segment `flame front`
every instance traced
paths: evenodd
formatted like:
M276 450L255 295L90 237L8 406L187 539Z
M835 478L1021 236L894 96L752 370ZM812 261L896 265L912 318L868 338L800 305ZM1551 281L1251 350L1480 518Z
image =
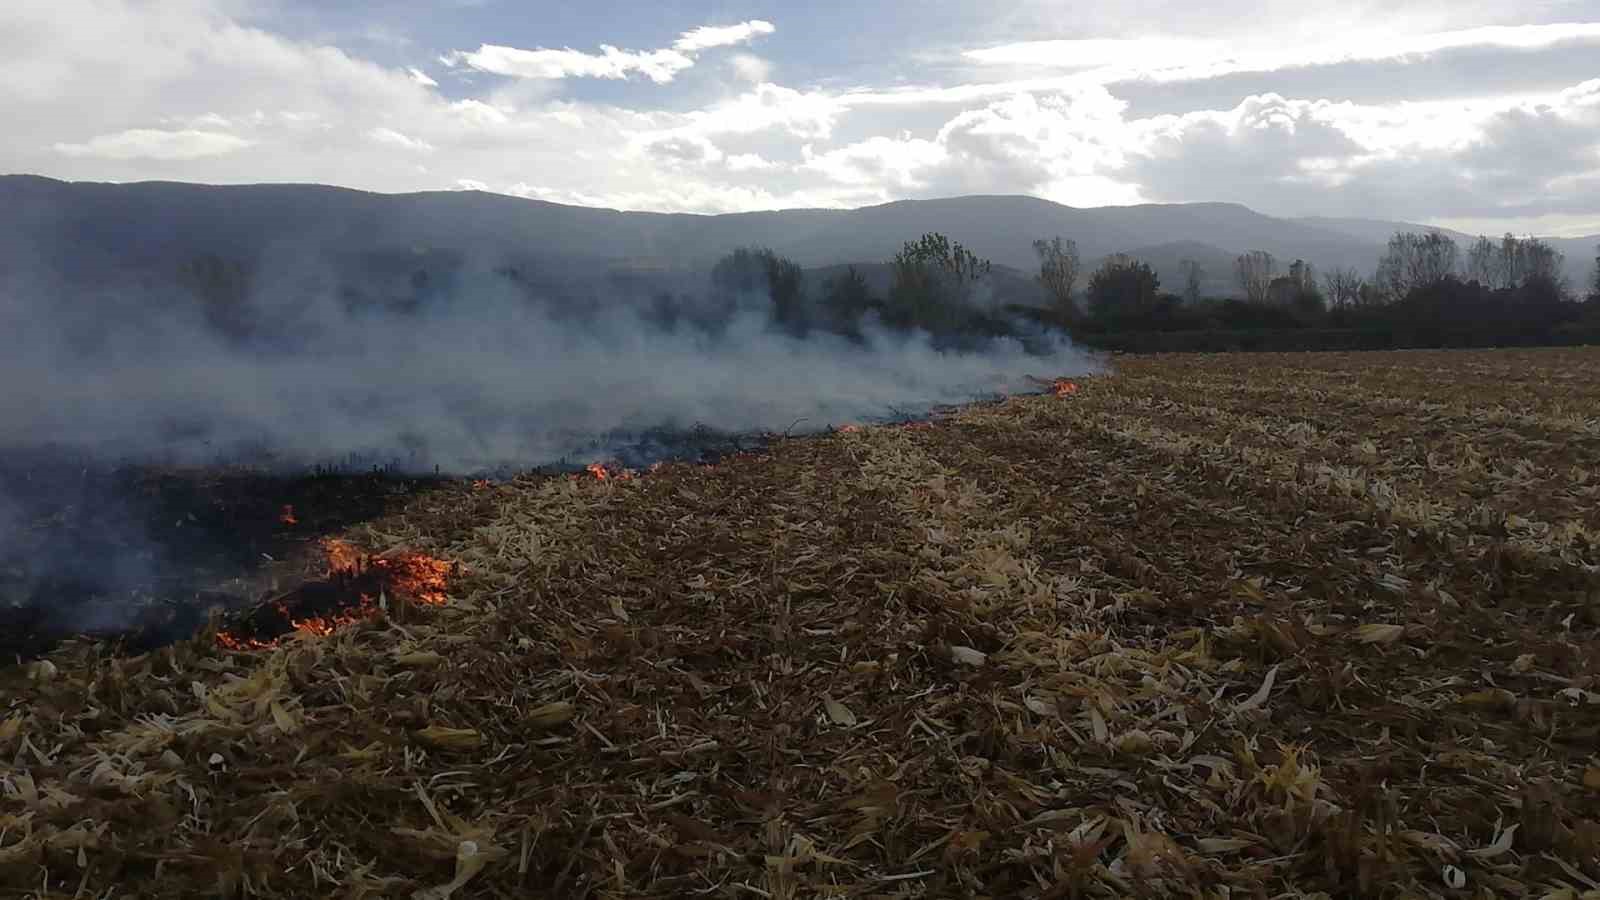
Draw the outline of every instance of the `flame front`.
M1064 398L1076 393L1080 387L1074 382L1065 378L1058 378L1053 382L1054 392L1056 396Z
M293 504L284 504L281 509L278 519L281 524L288 526L293 526L298 524L298 520L295 514Z
M447 591L449 580L458 569L450 562L412 551L393 552L380 556L367 556L348 540L324 539L320 544L328 565L323 582L309 584L273 602L270 608L290 630L266 639L221 630L216 637L218 645L235 650L256 650L272 648L294 633L327 636L347 625L375 617L382 609L378 598L389 595L404 596L424 605L442 605L448 602ZM336 608L308 616L301 605ZM323 599L306 603L312 595ZM330 593L334 603L325 602Z

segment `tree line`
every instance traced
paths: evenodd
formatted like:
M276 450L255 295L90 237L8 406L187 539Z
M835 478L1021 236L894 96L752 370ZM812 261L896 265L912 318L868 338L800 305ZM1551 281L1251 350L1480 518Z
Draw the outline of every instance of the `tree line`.
M1339 347L1426 346L1484 346L1502 344L1600 342L1600 246L1589 282L1576 290L1563 276L1564 256L1545 241L1530 237L1477 238L1464 252L1448 234L1395 232L1370 277L1346 266L1320 273L1300 258L1283 267L1269 251L1252 250L1235 257L1231 274L1242 298L1203 298L1200 287L1205 273L1197 260L1181 261L1182 293L1161 290L1159 277L1149 265L1124 254L1112 254L1089 276L1081 307L1070 289L1081 266L1074 242L1058 238L1034 244L1040 258L1039 280L1056 300L1051 319L1091 341L1122 349L1230 349L1242 345L1262 349L1310 349L1322 342ZM1192 332L1189 340L1173 333Z
M1085 342L1115 349L1313 349L1317 347L1468 346L1503 344L1600 342L1600 246L1591 278L1577 288L1563 280L1563 254L1538 238L1478 238L1463 251L1447 234L1404 232L1394 234L1370 276L1344 266L1320 273L1305 259L1282 265L1271 253L1256 249L1236 256L1230 273L1241 297L1204 296L1207 274L1199 260L1182 260L1177 291L1166 289L1153 265L1126 253L1110 254L1088 272L1075 241L1058 235L1033 241L1039 269L1030 275L1047 299L1044 306L1001 295L991 262L942 233L930 232L908 242L876 271L877 287L853 265L812 284L800 264L760 245L734 249L711 266L708 286L674 292L652 288L641 314L661 327L721 332L741 311L765 315L774 328L798 336L821 331L861 341L869 328L927 332L938 346L958 347L1001 335L1027 339L1045 330L1064 331ZM253 266L204 255L183 265L177 275L218 333L243 340L255 331L263 314L248 303L255 279ZM360 268L359 285L340 288L346 306L412 313L459 280L460 260L427 258L416 272L390 265L396 277L379 278ZM545 299L551 287L515 265L494 272L532 300ZM597 285L596 302L616 292Z

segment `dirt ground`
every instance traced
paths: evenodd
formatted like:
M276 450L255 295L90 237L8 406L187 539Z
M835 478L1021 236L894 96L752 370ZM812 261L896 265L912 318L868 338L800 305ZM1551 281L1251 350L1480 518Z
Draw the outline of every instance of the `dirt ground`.
M0 891L48 897L923 897L1304 896L1600 898L1600 350L1126 357L1076 390L966 408L925 425L874 427L788 441L713 466L669 465L638 478L545 477L435 489L343 536L372 553L404 549L460 564L442 607L385 596L381 613L326 637L299 636L265 652L225 650L212 633L132 659L83 642L0 672Z

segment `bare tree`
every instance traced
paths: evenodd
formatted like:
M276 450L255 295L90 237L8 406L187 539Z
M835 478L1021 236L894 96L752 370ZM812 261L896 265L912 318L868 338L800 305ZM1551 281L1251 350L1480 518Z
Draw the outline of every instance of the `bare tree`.
M1501 287L1502 273L1500 246L1485 236L1480 236L1469 248L1467 254L1465 276L1469 281L1475 281L1491 289Z
M1440 232L1421 234L1413 232L1397 232L1389 241L1387 251L1379 263L1376 280L1382 289L1393 299L1402 299L1414 289L1439 282L1456 272L1459 251L1454 241Z
M1563 255L1548 243L1532 236L1520 240L1508 233L1501 240L1501 265L1504 272L1502 287L1515 288L1534 278L1546 279L1559 284L1562 278Z
M1077 246L1074 240L1063 240L1059 235L1049 241L1035 240L1033 246L1040 259L1039 281L1049 292L1060 310L1069 315L1074 311L1072 296L1076 281L1081 271L1081 264Z
M1472 245L1467 252L1465 277L1492 289L1512 289L1522 286L1531 278L1544 278L1561 285L1564 255L1545 241L1533 237L1519 238L1507 233L1497 242L1481 235Z
M1188 259L1183 259L1180 264L1184 278L1184 299L1191 304L1198 303L1201 298L1201 283L1203 275L1203 270L1198 260Z
M1331 269L1323 274L1324 292L1332 306L1348 306L1357 304L1360 300L1365 281L1353 267Z
M1235 275L1244 291L1247 301L1254 303L1264 303L1267 299L1269 287L1276 273L1276 262L1271 253L1259 250L1253 250L1237 257L1235 263Z

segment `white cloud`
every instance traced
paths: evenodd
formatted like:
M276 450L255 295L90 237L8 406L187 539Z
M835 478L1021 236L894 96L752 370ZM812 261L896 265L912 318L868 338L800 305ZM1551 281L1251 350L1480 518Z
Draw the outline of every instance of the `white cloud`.
M770 80L773 66L769 61L757 55L746 53L738 53L729 58L728 64L738 78L744 81L757 84Z
M456 180L455 187L457 190L468 191L478 191L487 192L491 190L487 183L474 179L462 178Z
M819 154L808 144L803 149L805 160L803 168L824 174L835 182L847 185L916 190L927 186L922 172L945 162L949 157L948 150L937 142L902 135L898 137L878 136Z
M438 82L416 67L408 67L407 72L414 82L425 87L438 87Z
M846 205L973 192L1030 193L1078 206L1144 201L1233 200L1275 213L1313 213L1459 221L1543 222L1576 228L1600 212L1600 84L1575 77L1451 99L1407 100L1404 79L1392 79L1392 93L1353 100L1321 82L1289 81L1297 90L1211 91L1213 99L1158 116L1142 111L1098 70L1042 69L1036 77L1013 78L1000 61L969 66L970 82L918 81L942 70L907 67L904 82L863 77L850 89L823 76L804 89L775 83L764 59L729 51L727 63L742 79L716 78L638 108L582 98L581 88L549 79L457 79L447 97L410 67L377 65L338 49L241 26L226 14L237 0L12 0L0 40L0 120L29 125L0 131L0 169L83 179L130 181L177 177L205 182L316 181L391 192L467 186L560 202L667 211L714 212L781 207ZM1445 31L1435 27L1432 47L1491 39L1510 44L1560 45L1567 59L1584 30ZM651 78L634 54L618 51L620 63L586 52L575 65ZM690 31L697 49L748 41L751 33ZM1115 64L1120 45L1078 44L1079 58ZM561 69L572 60L559 56L536 63ZM694 62L691 52L671 46L664 51ZM1359 66L1334 73L1354 77L1369 71ZM1375 40L1370 52L1394 50Z
M1026 41L964 51L963 57L976 63L1038 69L1091 70L1095 79L1103 81L1142 79L1164 82L1212 79L1231 74L1331 66L1343 63L1419 58L1449 50L1476 47L1534 49L1572 41L1600 41L1600 23L1570 23L1491 26L1444 31L1407 33L1388 24L1380 28L1351 23L1330 39L1264 40L1245 33L1236 42L1151 37L1142 38Z
M551 80L578 77L622 79L637 71L659 85L670 82L681 72L695 65L694 55L706 49L743 43L758 35L772 33L776 27L764 20L752 20L732 26L720 27L705 26L683 33L672 47L647 51L628 51L602 43L599 53L588 53L570 48L554 49L539 48L531 50L483 43L476 51L459 51L448 55L450 66L462 62L477 70L510 77Z
M1198 62L1221 53L1224 49L1218 42L1167 38L1139 38L1135 39L1092 39L1028 41L965 51L963 57L980 63L1068 69L1093 68L1126 64L1129 59L1160 59L1164 65L1175 65L1183 62Z
M688 113L683 118L689 123L683 128L702 134L747 134L779 129L797 138L826 138L831 134L834 120L845 108L838 97L821 91L804 92L772 84L761 84L737 96Z
M730 26L702 26L684 33L673 45L673 49L686 53L694 53L709 48L734 45L744 43L757 36L775 33L775 26L766 20L749 20Z
M232 153L250 146L250 141L226 133L189 129L178 131L168 131L153 129L130 129L121 132L99 135L81 143L58 142L53 145L58 152L67 156L122 160L142 159L176 161L191 160Z
M425 141L410 137L402 133L386 127L376 127L367 132L368 137L377 143L387 145L414 152L425 153L431 153L436 149L433 145Z
M778 167L777 164L764 158L758 154L750 153L729 155L725 159L725 163L731 171L740 172L771 170Z
M625 78L632 72L639 72L657 83L669 82L681 71L695 64L690 57L675 50L659 50L644 52L625 51L609 45L601 45L600 54L592 54L568 48L527 50L504 46L484 44L476 51L459 53L458 59L477 70L506 76L533 79L560 79L570 77L587 77L613 79Z

